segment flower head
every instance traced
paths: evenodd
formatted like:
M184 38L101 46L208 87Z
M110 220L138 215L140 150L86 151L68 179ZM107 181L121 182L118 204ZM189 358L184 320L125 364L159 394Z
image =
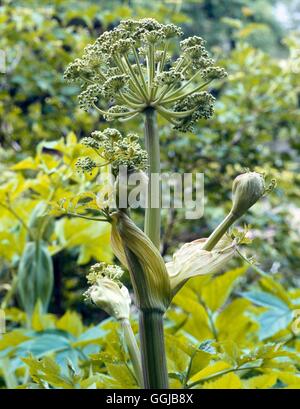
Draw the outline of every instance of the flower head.
M147 152L142 149L138 141L139 139L138 135L133 133L129 133L124 137L117 129L111 128L107 128L103 131L96 131L92 132L91 136L82 139L82 144L91 148L98 153L99 156L104 160L105 164L112 164L113 171L117 172L120 166L126 166L129 171L134 170L144 170L147 166ZM76 163L76 167L81 171L90 173L94 168L102 166L102 164L89 157L82 158L79 158Z
M213 112L214 98L206 92L210 96L202 100L201 108L196 104L185 106L190 97L196 102L198 91L203 90L212 80L224 78L227 74L224 69L216 66L214 60L210 58L203 39L197 36L190 37L180 42L181 54L176 60L172 56L171 42L182 36L182 29L172 24L162 24L151 18L146 18L139 20L128 19L123 21L114 29L104 33L92 44L86 47L81 58L77 59L66 68L65 77L68 81L75 81L81 83L82 91L79 96L80 106L84 109L96 108L106 120L128 120L151 107L178 129L182 131L191 130L194 124L201 118L209 118ZM106 103L107 109L101 109Z
M127 289L120 281L123 271L120 267L103 263L98 263L90 268L90 272L87 276L87 281L91 286L85 293L85 298L90 300L100 308L112 316L119 320L125 319L129 319L131 299Z

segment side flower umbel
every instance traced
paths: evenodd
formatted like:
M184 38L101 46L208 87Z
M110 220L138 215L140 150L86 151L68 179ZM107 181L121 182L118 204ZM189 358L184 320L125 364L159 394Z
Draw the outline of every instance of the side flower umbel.
M119 267L115 265L111 265L104 263L97 263L90 268L90 272L87 276L87 281L91 286L85 293L85 298L90 299L93 303L118 320L129 319L130 311L131 299L127 288L121 283L120 279L124 271Z
M90 268L90 272L87 276L87 281L91 286L85 293L85 298L91 301L100 308L119 321L123 331L123 334L131 361L138 385L142 387L142 373L139 349L131 326L129 321L131 300L128 290L121 282L120 279L123 274L123 270L119 266L106 264L107 263L97 263Z

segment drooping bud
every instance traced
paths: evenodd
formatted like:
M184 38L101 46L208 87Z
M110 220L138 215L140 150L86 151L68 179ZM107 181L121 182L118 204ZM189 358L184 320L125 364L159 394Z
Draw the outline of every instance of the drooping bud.
M137 306L142 310L153 309L164 311L169 305L171 297L170 282L164 261L159 252L152 242L144 232L137 227L125 212L117 211L112 216L112 225L111 242L114 253L123 264L128 267L135 292Z
M203 247L204 250L211 251L216 245L230 227L242 216L265 194L273 190L276 184L275 180L271 181L270 185L266 188L264 176L256 172L247 171L247 172L236 177L233 183L233 202L231 210L224 220L216 228L205 243Z
M172 262L165 263L170 279L172 295L173 297L185 283L191 278L202 275L212 274L217 272L223 268L226 264L235 254L237 246L235 242L232 242L229 238L225 237L216 245L212 251L208 251L203 249L206 239L199 239L183 245L179 250L174 253Z
M247 172L236 177L234 181L232 190L233 194L233 203L231 211L236 217L240 217L250 208L263 196L266 191L265 181L263 175L256 172Z
M109 265L105 263L98 263L91 267L90 272L87 277L87 282L92 285L85 293L85 298L90 299L93 303L118 320L129 320L131 299L128 290L119 280L123 273L123 271L120 267L113 265Z

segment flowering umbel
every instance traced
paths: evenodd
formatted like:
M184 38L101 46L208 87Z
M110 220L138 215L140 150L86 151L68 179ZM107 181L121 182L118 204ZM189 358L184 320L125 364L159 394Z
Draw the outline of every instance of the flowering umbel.
M87 276L87 282L91 285L85 294L86 299L90 299L93 303L118 320L129 319L131 299L127 289L120 281L123 271L119 266L106 264L107 263L98 263L90 268L90 272Z
M133 133L129 133L124 137L117 129L107 128L103 131L93 131L90 137L86 137L81 140L81 143L93 149L97 154L99 158L98 162L88 156L79 158L76 163L76 166L79 171L90 173L95 168L110 164L112 167L113 172L117 173L120 166L126 166L129 171L135 171L144 170L147 166L147 152L140 147L138 134Z
M137 20L124 20L115 28L111 31L104 32L94 43L86 47L82 57L76 60L67 67L65 74L66 80L80 82L83 90L79 96L80 105L85 111L95 107L108 121L116 119L127 120L136 116L150 106L158 111L160 115L173 124L175 128L184 131L192 130L194 123L201 118L210 118L213 113L214 97L205 89L209 83L215 79L223 78L227 75L223 68L217 67L205 48L205 41L200 37L196 36L190 37L180 42L181 53L177 59L173 58L169 52L172 40L182 36L182 29L172 24L162 24L151 18Z

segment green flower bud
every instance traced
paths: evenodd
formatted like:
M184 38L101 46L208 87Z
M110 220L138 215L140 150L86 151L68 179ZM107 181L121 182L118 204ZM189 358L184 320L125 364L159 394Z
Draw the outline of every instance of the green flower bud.
M192 36L180 42L180 46L183 51L184 51L188 48L195 46L202 46L205 44L205 40L202 38L198 36Z
M78 171L83 173L85 172L89 173L97 166L96 162L89 157L82 157L84 158L79 158L76 163L76 167L78 170Z
M181 28L173 24L167 24L162 27L162 29L161 29L166 39L169 39L175 37L179 37L183 35L183 32Z
M209 80L220 79L224 78L228 75L224 68L213 66L212 66L205 68L202 72L202 78L206 79L204 80Z
M112 223L111 242L114 253L123 264L128 267L135 292L136 303L141 310L156 309L164 312L169 305L171 298L170 282L164 261L159 252L152 242L132 221L125 212L118 211L112 214Z
M103 86L103 91L104 95L108 96L112 96L112 97L123 88L124 88L127 83L128 82L130 77L127 75L123 74L121 75L116 75L107 79Z
M92 137L86 137L84 138L79 142L88 147L90 147L94 149L99 149L100 146L98 142Z
M81 108L86 111L92 107L97 101L100 95L103 95L103 88L97 84L92 84L87 87L78 97L80 108Z
M156 76L155 83L158 85L168 85L173 84L175 85L181 82L184 78L181 72L177 72L174 70L169 70L171 71L167 71L163 72Z
M247 172L236 177L234 181L232 190L233 194L233 203L231 211L236 217L240 217L250 208L263 196L266 191L265 181L263 175L255 172Z
M107 112L104 116L105 120L106 120L109 122L114 120L115 119L114 114L120 114L124 113L125 114L129 112L129 109L125 106L117 105L115 105L111 107L107 110Z

